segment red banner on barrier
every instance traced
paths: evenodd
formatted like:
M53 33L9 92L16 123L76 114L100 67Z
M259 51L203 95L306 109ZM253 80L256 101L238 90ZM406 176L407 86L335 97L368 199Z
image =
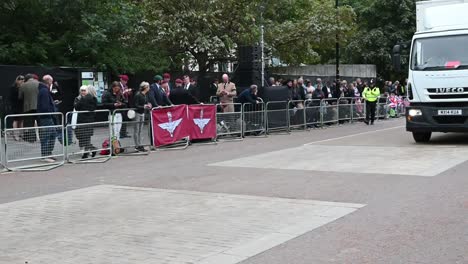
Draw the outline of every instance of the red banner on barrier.
M161 108L152 110L153 134L153 142L156 147L172 144L177 142L189 136L190 129L187 123L187 105L179 105L175 106L166 108Z
M188 112L190 128L190 139L212 139L216 138L216 105L188 105Z

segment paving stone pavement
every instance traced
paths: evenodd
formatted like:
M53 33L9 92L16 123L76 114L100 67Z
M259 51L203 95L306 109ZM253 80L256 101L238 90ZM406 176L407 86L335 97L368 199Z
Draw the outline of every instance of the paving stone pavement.
M0 233L3 237L0 241L0 263L60 264L113 263L161 263L234 264L265 251L355 211L364 206L360 204L340 203L213 193L104 185L91 187L38 197L4 204L0 204Z

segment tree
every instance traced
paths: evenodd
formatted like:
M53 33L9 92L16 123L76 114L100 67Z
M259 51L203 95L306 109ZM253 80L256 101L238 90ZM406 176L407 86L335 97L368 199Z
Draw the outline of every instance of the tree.
M350 7L341 7L339 13L340 23L336 23L336 11L332 0L255 0L251 1L243 0L196 0L188 2L181 0L145 0L145 9L150 10L150 17L152 21L155 41L163 43L166 48L170 49L173 56L180 54L191 54L199 66L200 72L205 72L215 62L235 59L235 49L241 45L252 45L258 42L260 35L259 29L262 23L266 29L266 41L274 56L289 64L313 63L322 61L320 53L334 48L336 32L343 36L342 40L345 44L354 29L354 13Z
M94 67L115 72L129 72L166 67L167 63L164 59L164 53L148 40L145 28L144 12L136 1L126 0L76 0L72 1L62 0L5 0L0 6L0 31L0 61L5 64L48 65L60 65Z
M342 6L337 10L335 7L335 1L328 0L322 1L299 0L291 1L284 0L280 1L270 0L266 2L267 10L266 14L267 36L267 42L273 51L273 56L280 58L285 63L294 65L305 64L326 63L334 57L336 34L340 35L341 44L347 44L355 29L355 15L353 10L348 6Z
M155 42L159 42L168 50L170 55L174 57L181 55L185 56L189 55L193 57L198 65L201 73L206 72L215 62L234 60L236 55L232 53L238 43L242 42L253 33L252 25L254 21L254 15L249 11L254 6L254 2L246 0L194 0L190 1L180 0L145 0L145 9L149 11L148 18L152 27L149 31L154 32L153 37Z
M346 49L346 58L348 62L376 64L379 75L385 78L390 78L392 74L392 70L391 55L393 46L398 43L410 41L415 31L415 0L389 0L385 1L371 0L366 0L356 1L349 1L354 6L358 15L359 25L359 31L350 43ZM366 4L370 2L370 6Z

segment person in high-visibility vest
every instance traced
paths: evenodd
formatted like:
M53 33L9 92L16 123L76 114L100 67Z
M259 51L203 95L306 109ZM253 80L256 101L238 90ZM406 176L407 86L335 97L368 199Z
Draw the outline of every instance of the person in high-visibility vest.
M370 87L366 87L363 92L362 96L366 101L366 118L365 122L368 126L369 124L373 125L374 123L376 111L376 107L378 99L380 95L380 90L379 88L375 86L375 84L374 80L370 80Z

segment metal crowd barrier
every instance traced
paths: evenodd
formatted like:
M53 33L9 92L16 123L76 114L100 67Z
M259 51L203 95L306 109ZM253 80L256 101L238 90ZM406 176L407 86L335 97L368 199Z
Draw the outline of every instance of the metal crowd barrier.
M321 127L322 125L322 119L321 100L319 99L310 99L304 101L305 111L305 118L306 126L310 128L317 127Z
M4 162L5 168L11 171L43 171L52 169L61 166L65 163L65 148L63 144L64 135L63 128L63 113L38 113L34 114L6 115L4 122L5 129L4 138L5 153ZM14 118L23 118L25 127L21 128L7 128L7 124Z
M338 107L337 106L338 112L338 120L341 121L347 121L351 122L353 118L353 102L354 98L352 97L342 97L338 99L337 103Z
M152 146L151 141L151 135L152 135L150 119L150 114L146 113L142 116L136 112L136 109L129 108L127 109L115 109L112 113L111 123L111 127L112 139L116 139L119 140L121 150L124 150L118 155L129 155L142 154L146 155L149 154L149 151L141 152L136 149L138 147L148 147ZM124 138L120 136L120 132L122 128L122 126L126 126L127 132L129 136ZM132 119L123 118L130 111L135 111L135 117Z
M110 118L110 110L98 110L94 111L79 111L69 112L65 115L67 120L65 128L66 139L66 158L69 163L89 163L106 162L111 158L112 150L112 138ZM85 123L75 122L75 120L80 121L80 116L85 115L85 118L94 120L91 122ZM105 121L95 121L101 119Z
M266 111L267 129L267 133L278 132L285 132L290 133L289 120L289 101L271 101L266 103Z
M288 110L289 114L288 118L289 124L289 129L306 129L307 127L306 125L305 102L301 100L290 100L288 106Z
M247 103L242 105L242 111L243 131L242 136L250 136L252 135L257 136L266 136L266 129L265 106L265 102L261 102L256 104Z
M4 136L5 134L3 128L2 123L4 123L0 121L0 172L2 172L6 170L5 165L5 153Z
M322 124L334 124L339 122L338 104L338 100L336 99L323 99L321 103Z
M376 110L376 118L377 120L382 119L386 119L388 118L389 106L389 102L388 97L384 96L380 96L377 101Z
M243 121L242 104L238 103L222 103L217 105L217 112L216 116L217 122L217 140L223 139L223 140L227 139L242 140L242 133ZM227 107L234 107L234 112L223 112L223 109Z
M357 97L351 102L352 106L352 121L359 120L365 120L366 118L366 103L364 98L360 97Z

